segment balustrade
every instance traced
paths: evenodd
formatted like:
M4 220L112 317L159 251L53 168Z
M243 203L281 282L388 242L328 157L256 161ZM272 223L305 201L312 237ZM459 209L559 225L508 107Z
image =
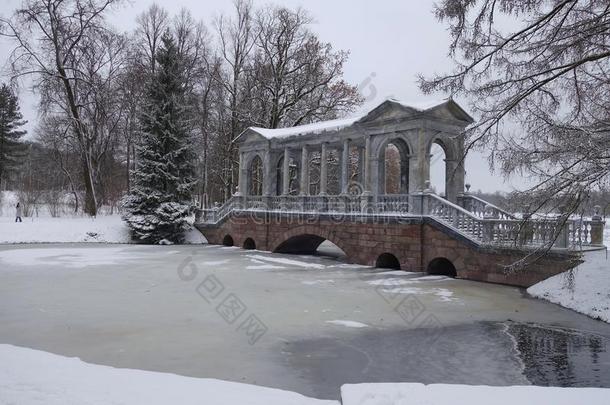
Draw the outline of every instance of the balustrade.
M495 206L488 204L481 208L484 201L473 196L462 196L462 203L465 207L452 203L432 193L387 195L334 195L298 196L234 196L221 207L197 211L196 221L200 223L217 223L233 211L253 211L307 213L339 213L363 215L380 214L394 216L428 216L454 229L479 244L518 247L539 247L552 246L556 248L576 248L592 245L600 245L602 236L598 228L603 229L602 219L594 216L594 220L557 218L539 218L517 219L511 214Z

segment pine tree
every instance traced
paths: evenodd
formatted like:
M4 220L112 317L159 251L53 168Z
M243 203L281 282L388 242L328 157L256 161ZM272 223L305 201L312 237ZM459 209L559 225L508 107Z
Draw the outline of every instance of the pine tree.
M196 183L194 173L194 163L186 103L184 66L175 43L170 34L166 33L162 39L162 45L156 58L157 68L149 84L140 123L141 141L137 148L137 167L131 174L133 178L133 187L124 204L125 212L123 218L132 230L134 237L146 243L180 243L183 238L183 232L190 227L187 221L191 206L192 192Z
M17 96L13 92L9 86L3 83L0 89L0 186L7 175L17 167L23 154L23 144L19 141L27 132L23 130L18 129L26 123L23 119L18 102Z

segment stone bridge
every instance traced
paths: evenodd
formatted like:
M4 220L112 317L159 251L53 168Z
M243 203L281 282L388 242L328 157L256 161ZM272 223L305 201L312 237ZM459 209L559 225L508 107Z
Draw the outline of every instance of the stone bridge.
M211 243L284 253L312 254L325 239L342 249L348 261L365 265L449 275L469 279L527 287L552 275L565 271L577 263L576 250L602 245L604 224L598 212L587 222L562 215L551 218L518 217L470 194L465 182L463 130L473 119L451 100L420 107L389 99L362 117L282 129L248 128L238 139L240 156L239 189L224 205L198 211L196 226ZM431 149L433 144L440 146L444 154L445 182L442 197L430 188Z

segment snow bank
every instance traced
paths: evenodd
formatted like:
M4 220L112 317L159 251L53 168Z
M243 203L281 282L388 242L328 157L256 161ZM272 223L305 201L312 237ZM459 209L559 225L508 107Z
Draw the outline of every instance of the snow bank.
M596 388L567 388L524 386L498 387L436 384L426 385L418 383L377 383L373 384L346 384L341 387L342 401L343 405L410 405L414 404L437 405L485 405L489 404L500 405L530 404L545 405L563 405L586 404L590 405L607 404L610 397L610 389Z
M569 272L564 273L554 276L527 289L528 293L537 298L541 298L595 318L598 318L606 322L610 322L610 259L605 251L594 251L583 254L585 262L579 265L573 272L573 279L570 283Z
M95 218L85 217L61 217L57 218L47 217L31 217L23 218L23 223L15 223L13 217L0 217L0 243L72 243L87 242L110 243L131 243L128 228L118 215L108 215ZM185 243L191 244L206 243L205 239L199 231L193 229L187 233Z
M348 320L333 320L329 321L326 321L326 323L342 326L350 328L366 328L370 326L368 325L360 322Z
M109 404L124 405L165 405L169 404L194 405L318 405L327 404L338 405L337 401L327 401L308 398L297 393L257 386L210 379L191 378L172 374L129 369L122 369L86 363L76 358L70 358L30 349L0 344L0 404L40 405L105 405Z

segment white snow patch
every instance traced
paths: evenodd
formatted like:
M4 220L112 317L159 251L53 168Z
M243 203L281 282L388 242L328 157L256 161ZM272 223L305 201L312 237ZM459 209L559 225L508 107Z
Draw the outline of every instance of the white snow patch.
M84 242L103 243L132 243L128 227L119 215L101 215L95 218L85 217L60 217L56 218L50 217L24 217L22 223L16 223L14 217L0 217L0 244L35 243L80 243ZM193 228L185 233L185 244L197 244L208 243L197 229Z
M363 117L361 116L332 120L315 123L292 127L284 128L271 129L256 127L248 128L251 130L259 134L268 139L277 138L284 138L292 136L308 134L317 134L329 131L337 131L351 125Z
M306 285L310 285L329 284L334 284L335 282L335 280L329 279L327 280L313 280L301 281L302 284Z
M404 271L400 270L391 270L393 271L388 271L376 272L372 274L375 275L390 275L403 276L408 275L419 274L415 272Z
M332 320L330 321L326 321L326 323L352 328L362 328L371 327L368 325L360 322L348 320Z
M393 294L426 295L433 295L439 298L444 302L450 302L458 300L453 297L453 292L447 289L443 288L430 288L408 287L401 287L399 288L383 289L382 292L387 293Z
M2 267L8 270L8 266L12 265L25 266L38 266L51 264L55 264L70 268L80 268L88 266L105 266L118 264L122 262L142 259L147 257L121 247L112 247L103 249L89 248L40 248L14 249L4 250L0 251L0 263L7 265Z
M425 385L420 383L367 383L363 384L346 384L341 387L342 405L409 405L414 404L437 405L481 405L485 404L504 405L526 404L549 405L570 405L579 404L598 405L607 404L610 396L610 389L604 388L570 388L527 386L512 386L502 387L436 384Z
M290 259L278 258L260 255L247 255L247 257L252 259L281 264L306 268L324 269L326 266L320 264L304 262Z
M286 267L269 264L263 264L259 265L254 265L246 266L247 271L248 270L273 270L286 269L284 268Z
M338 405L337 401L326 401L309 398L294 392L220 380L186 377L173 374L130 369L122 369L86 363L77 358L70 358L36 350L0 344L0 404L39 405L58 405L75 404L98 405L116 404L125 405L165 405L170 404L193 405L282 405L289 404L300 405L329 404Z
M201 263L201 265L206 266L217 266L228 263L231 260L227 259L223 259L225 260L209 261L205 261Z
M396 277L381 279L367 281L368 285L379 286L396 286L412 284L417 284L423 281L429 281L452 280L448 277L444 276L429 275L431 276L412 277L406 278L396 278Z
M553 276L528 288L528 293L537 298L541 298L595 318L598 318L606 322L610 322L610 261L606 251L594 251L585 253L582 259L586 261L573 270L573 287L571 289L567 272Z

